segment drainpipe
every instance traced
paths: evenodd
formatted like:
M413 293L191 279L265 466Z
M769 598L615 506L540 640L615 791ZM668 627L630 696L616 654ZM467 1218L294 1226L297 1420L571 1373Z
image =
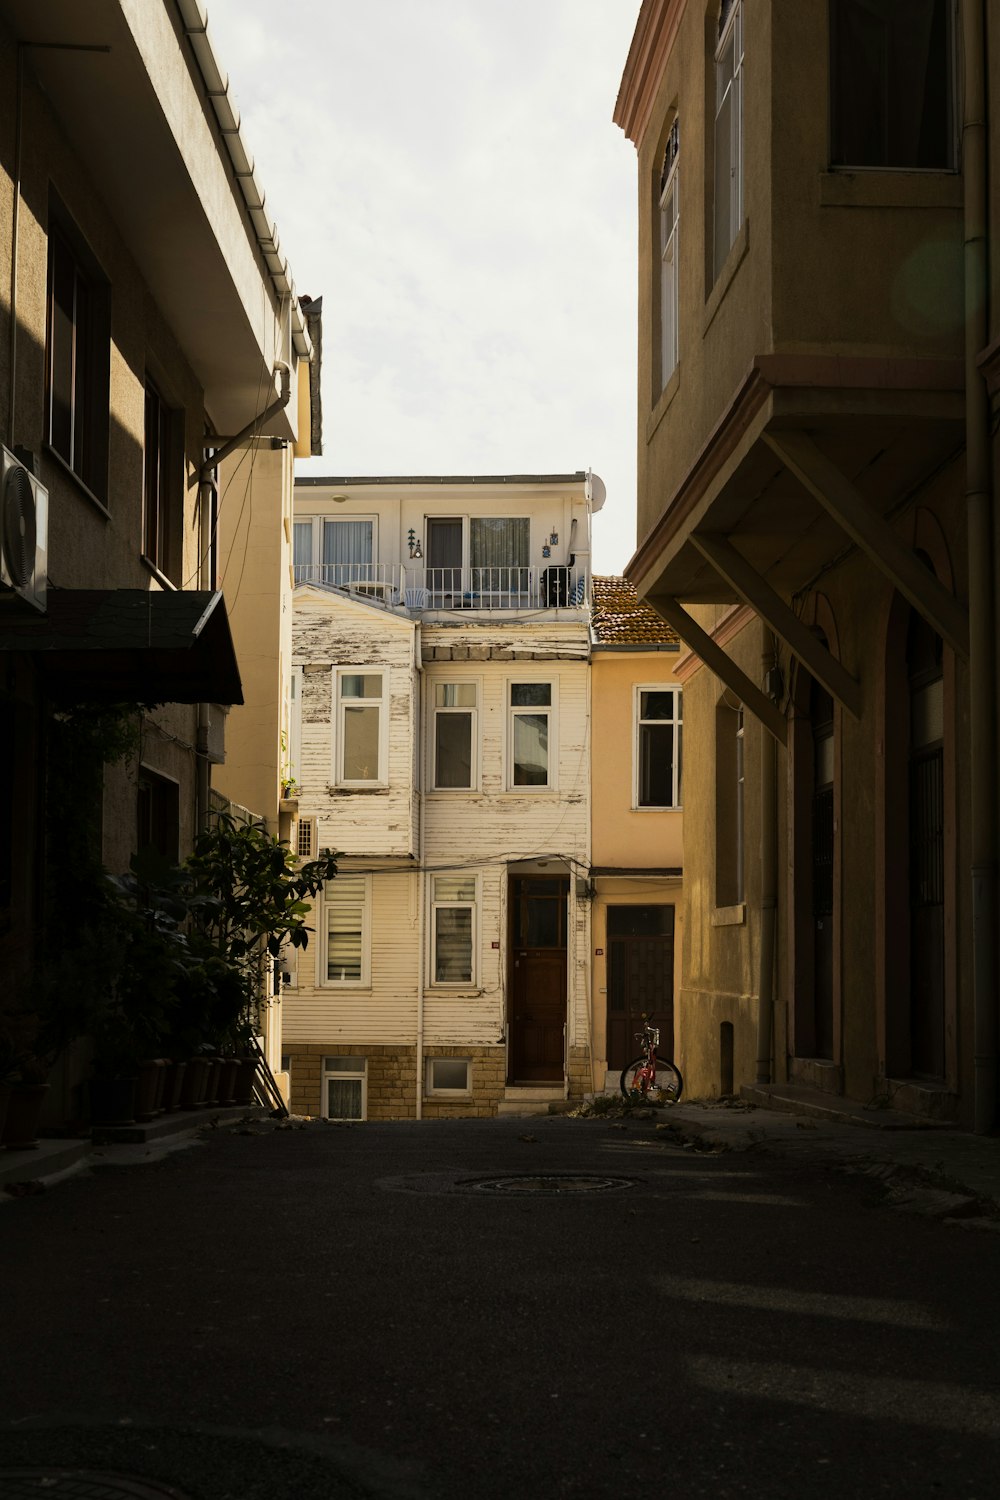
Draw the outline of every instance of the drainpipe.
M771 1084L771 1061L773 1038L773 1003L774 961L777 894L777 800L776 796L777 744L772 734L763 729L760 736L761 744L761 906L759 996L757 1035L757 1085ZM762 678L766 684L776 663L773 639L764 624L765 646L762 655Z
M997 969L997 692L997 649L995 637L997 542L993 526L988 393L976 359L988 341L987 165L984 7L980 0L965 0L961 7L965 82L962 146L964 209L966 453L970 640L969 691L971 759L971 853L974 1017L974 1128L979 1134L992 1130L996 1119L998 1030Z
M423 768L420 748L423 742L424 707L423 701L424 685L421 644L421 627L418 621L414 627L414 664L417 675L417 712L415 730L417 761L418 868L417 872L418 920L417 1024L416 1041L415 1117L418 1122L422 1119L423 1068L424 1049L426 892L425 861L425 815L422 776Z

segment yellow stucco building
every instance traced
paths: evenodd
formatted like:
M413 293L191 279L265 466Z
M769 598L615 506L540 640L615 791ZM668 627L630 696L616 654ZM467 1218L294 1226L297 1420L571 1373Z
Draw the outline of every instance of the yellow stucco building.
M674 1005L682 932L683 813L682 692L675 670L681 643L675 632L648 606L639 601L633 585L623 578L595 576L592 582L591 653L591 712L592 718L591 813L593 916L593 1045L595 1081L617 1088L619 1073L638 1051L635 1037L645 1013L661 1029L660 1055L680 1058L684 1020Z
M987 136L996 151L998 122L987 117L985 78L997 79L999 42L981 1L807 0L643 0L614 115L637 149L639 190L638 549L626 573L690 649L677 665L685 696L685 933L677 1002L685 1018L682 1063L692 1093L720 1093L730 1081L789 1099L837 1097L990 1128L997 1119L997 895L996 564L989 383L996 403L997 337L996 177L987 177Z

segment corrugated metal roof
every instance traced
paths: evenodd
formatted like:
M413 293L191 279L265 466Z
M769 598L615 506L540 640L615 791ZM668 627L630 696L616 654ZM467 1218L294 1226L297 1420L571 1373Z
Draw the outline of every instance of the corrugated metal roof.
M649 606L639 600L634 584L622 577L595 576L591 579L592 615L591 625L595 645L607 647L644 646L680 650L680 639L670 625Z

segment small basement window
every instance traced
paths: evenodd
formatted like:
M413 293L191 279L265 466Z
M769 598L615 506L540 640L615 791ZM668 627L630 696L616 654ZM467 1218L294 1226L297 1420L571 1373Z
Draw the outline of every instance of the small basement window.
M322 1110L325 1117L332 1120L363 1120L367 1118L367 1063L364 1057L347 1056L343 1057L329 1056L323 1058Z
M441 1058L428 1058L426 1066L426 1091L428 1095L439 1095L466 1096L471 1094L471 1059Z

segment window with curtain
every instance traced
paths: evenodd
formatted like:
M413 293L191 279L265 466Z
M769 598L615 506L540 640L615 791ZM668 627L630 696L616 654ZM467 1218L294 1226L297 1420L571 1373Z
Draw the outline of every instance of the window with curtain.
M552 684L547 682L510 683L510 772L509 783L511 787L550 786L549 738L552 703Z
M473 517L470 521L470 565L472 572L472 586L474 590L523 592L527 590L528 569L530 562L530 525L528 517Z
M345 669L337 672L337 745L335 779L338 784L360 784L386 781L386 750L383 731L383 673Z
M313 536L314 524L312 518L304 520L295 520L293 531L293 574L296 583L309 580L315 576L312 570L313 558Z
M473 943L476 881L474 876L449 875L432 877L432 970L434 982L444 984L467 984L473 982L474 966Z
M352 583L369 581L371 575L373 524L371 520L323 519L322 526L322 581L340 588Z
M715 56L716 86L714 140L714 278L718 277L743 220L743 9L742 0L726 0L720 11L719 41Z
M951 0L830 0L831 158L834 165L907 169L955 169L957 148L954 89L955 8Z
M326 981L330 984L356 985L367 982L367 936L368 882L364 875L340 875L325 886L326 932Z

